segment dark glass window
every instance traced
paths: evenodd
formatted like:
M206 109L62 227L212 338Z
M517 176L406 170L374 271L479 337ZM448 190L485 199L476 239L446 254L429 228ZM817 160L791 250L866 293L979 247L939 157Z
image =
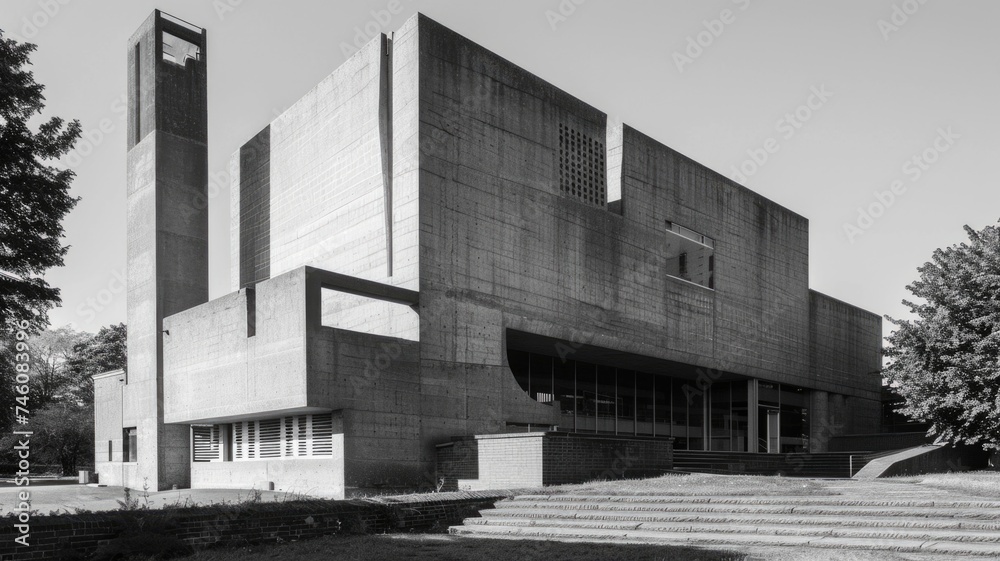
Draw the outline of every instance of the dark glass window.
M562 416L562 420L560 426L561 430L575 430L575 412L578 401L575 384L575 361L562 361L558 359L553 359L553 392L560 408Z
M694 450L705 450L705 391L696 391L697 385L693 382L685 382L684 386L688 388L687 401L689 404L688 419L689 425L689 449Z
M631 370L617 369L617 401L616 399L618 421L617 434L635 435L635 408L636 396L635 381L636 379L635 372Z
M137 462L137 429L133 426L132 428L123 429L123 444L124 448L123 453L123 461L130 462Z
M808 412L807 402L808 398L808 390L786 385L780 385L780 434L781 440L780 449L782 453L801 452L806 452L808 448L809 431Z
M529 353L520 351L510 350L508 353L508 360L509 366L514 376L522 390L528 393L529 389Z
M581 362L576 362L576 382L580 405L577 410L576 426L578 432L595 432L597 425L597 404L596 381L596 370L595 365Z
M529 395L538 402L545 403L550 403L554 400L552 380L552 358L548 356L535 354L531 354L529 364L530 372Z
M654 376L655 386L653 392L654 396L655 418L655 434L658 436L671 436L671 379L664 376Z
M612 367L597 365L597 394L596 398L597 418L597 432L612 434L616 432L616 393L617 388L616 369Z
M731 398L730 385L726 383L716 383L711 386L710 430L711 438L711 451L731 451L731 445Z
M649 436L654 435L655 405L655 390L654 386L655 376L651 374L636 372L635 376L636 382L636 434Z
M748 381L735 381L731 383L731 413L732 417L731 424L731 435L732 439L731 450L736 451L744 452L748 451Z
M687 381L674 379L672 382L672 426L671 430L672 434L675 438L674 444L677 449L684 450L689 449L688 432L689 428L688 423L688 412L689 406L696 400L701 400L700 394L694 394L689 391L685 391L686 386L690 391L692 387Z

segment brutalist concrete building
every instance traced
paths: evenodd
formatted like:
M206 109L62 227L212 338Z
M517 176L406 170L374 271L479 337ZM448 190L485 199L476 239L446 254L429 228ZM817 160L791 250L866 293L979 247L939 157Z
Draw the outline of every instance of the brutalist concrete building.
M440 481L439 457L454 461L455 443L476 442L464 484L474 488L523 483L515 475L559 472L560 451L601 464L626 445L630 467L669 468L670 449L778 454L824 451L830 436L877 431L879 415L881 318L808 288L808 219L729 180L627 125L609 126L606 114L420 14L373 40L231 156L231 294L208 301L206 31L156 11L128 43L128 371L95 378L97 471L102 482L140 487L269 487L342 496L360 488L417 486Z

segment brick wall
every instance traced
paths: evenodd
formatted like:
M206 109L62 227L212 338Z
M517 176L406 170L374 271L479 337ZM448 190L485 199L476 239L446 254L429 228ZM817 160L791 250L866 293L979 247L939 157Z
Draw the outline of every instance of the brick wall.
M673 468L673 450L672 439L647 439L607 436L588 436L581 439L577 434L551 434L544 439L544 450L543 481L545 485L600 480L647 477L661 475Z
M443 493L416 497L389 498L380 500L326 501L317 500L202 507L179 509L123 512L117 511L70 515L33 516L30 521L29 546L23 546L13 542L18 533L11 523L0 528L0 560L54 559L69 552L90 555L110 539L129 533L140 521L142 526L156 533L179 537L196 549L240 544L295 540L332 534L367 533L433 529L456 523L473 512L490 507L505 495L494 493Z

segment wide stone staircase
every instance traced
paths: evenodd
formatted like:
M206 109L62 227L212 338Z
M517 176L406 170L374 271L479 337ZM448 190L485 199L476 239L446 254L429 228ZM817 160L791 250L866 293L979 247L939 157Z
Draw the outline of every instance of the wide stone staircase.
M523 495L504 500L450 530L452 534L475 537L607 541L724 547L745 546L783 546L935 553L947 556L981 556L1000 559L1000 502L957 497L947 492L925 491L915 486L883 486L873 483L844 482L847 492L837 495L764 497L730 496L625 496Z

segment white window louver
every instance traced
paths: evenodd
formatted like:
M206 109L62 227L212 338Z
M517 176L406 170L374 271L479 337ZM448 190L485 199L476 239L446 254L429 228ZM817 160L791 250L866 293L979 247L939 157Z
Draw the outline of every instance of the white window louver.
M221 442L221 427L217 425L192 425L193 451L193 461L198 462L203 462L220 461L222 457L221 453L222 449Z
M258 445L260 458L277 458L282 456L281 439L282 435L281 430L281 419L270 419L258 421Z
M252 421L237 422L233 424L233 460L241 460L323 456L333 456L333 421L331 413L320 415L307 415Z

